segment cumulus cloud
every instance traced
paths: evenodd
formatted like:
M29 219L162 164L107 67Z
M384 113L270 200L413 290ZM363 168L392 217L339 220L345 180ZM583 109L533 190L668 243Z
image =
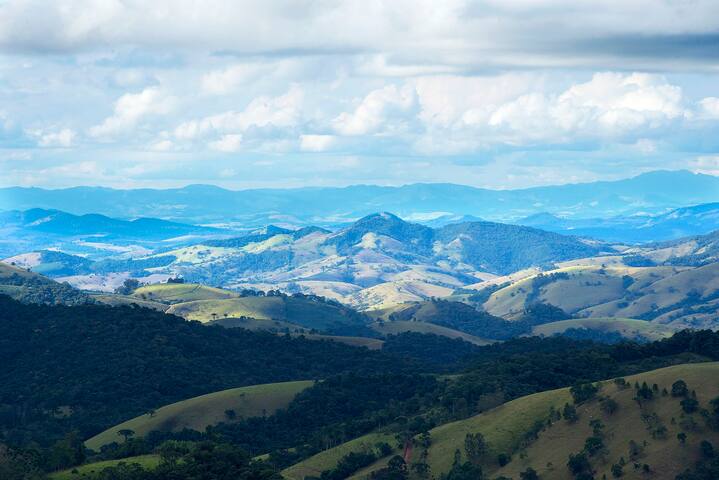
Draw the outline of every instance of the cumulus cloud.
M76 132L67 128L65 128L58 131L45 133L41 133L38 140L38 144L42 147L58 147L67 148L73 146L76 136Z
M406 85L400 88L394 85L389 85L383 88L372 91L363 99L353 112L343 112L333 120L333 124L336 131L341 134L351 136L375 133L386 127L392 127L398 124L391 121L400 118L406 118L406 113L410 112L416 103L416 91L411 85Z
M211 143L212 148L224 151L235 151L227 148L239 147L242 133L251 129L274 128L291 128L298 124L302 113L303 93L299 87L294 86L284 94L276 97L262 96L254 99L241 111L229 111L194 120L184 122L175 128L174 135L178 140L191 141L209 137L226 136Z
M90 128L89 132L92 137L108 137L129 132L145 117L153 115L165 115L171 112L176 104L176 99L157 87L149 87L139 93L122 95L115 103L113 115L107 118L100 124Z
M201 80L201 88L204 93L214 95L220 95L229 93L246 83L255 79L269 70L269 66L255 63L256 64L236 64L223 69L214 70L204 75Z

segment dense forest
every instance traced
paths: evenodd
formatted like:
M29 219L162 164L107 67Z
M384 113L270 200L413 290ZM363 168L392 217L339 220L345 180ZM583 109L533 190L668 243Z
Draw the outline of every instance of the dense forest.
M275 478L277 470L326 448L378 429L404 439L446 422L467 417L511 399L536 392L634 373L677 363L719 359L719 334L707 331L679 333L667 340L642 345L624 342L608 345L563 338L522 338L483 347L431 335L407 334L389 337L382 352L327 342L201 325L147 309L130 307L26 305L0 296L0 359L5 367L0 375L0 423L2 468L24 472L19 477L9 473L2 478L33 478L29 475L78 465L87 459L110 459L168 450L183 462L165 462L153 473L125 466L96 478L116 479L229 478L222 476L193 477L189 469L201 469L202 462L218 454L232 465L228 471L239 472L234 478ZM176 400L231 387L275 381L313 378L321 381L301 393L286 407L269 416L247 418L210 427L205 431L157 432L104 447L101 452L87 451L81 441L107 427ZM262 453L270 453L263 465L246 459Z

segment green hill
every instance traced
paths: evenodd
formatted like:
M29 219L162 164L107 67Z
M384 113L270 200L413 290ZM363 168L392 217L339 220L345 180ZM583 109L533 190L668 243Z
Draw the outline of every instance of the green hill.
M541 336L551 336L565 333L569 330L576 329L610 334L614 333L619 334L623 338L631 340L652 341L670 337L674 333L674 329L661 324L643 320L610 317L606 318L599 317L597 318L569 319L545 324L534 327L531 334Z
M439 335L454 339L459 338L470 343L477 345L486 345L493 342L488 340L446 327L427 322L417 321L407 321L395 320L397 321L377 322L371 325L371 328L384 335L394 335L406 332L425 333Z
M225 290L192 283L165 283L144 286L139 288L131 295L140 299L170 304L202 300L219 300L240 297L237 293Z
M0 261L0 293L25 303L59 304L74 305L85 304L91 302L90 298L85 294L64 283L60 283L43 276Z
M577 406L578 420L573 422L555 417L565 404L573 402L569 388L547 391L519 398L470 418L441 425L429 431L431 443L424 456L418 440L409 453L408 464L425 457L433 477L450 472L457 450L466 462L465 439L468 434L481 433L488 447L478 460L484 472L492 478L503 476L516 479L528 467L534 468L542 479L573 479L566 465L569 455L581 451L586 438L593 435L589 420L601 420L603 427L602 436L606 451L600 456L589 457L596 478L612 478L610 468L624 456L626 464L623 478L648 478L642 471L644 463L655 473L651 478L672 478L684 469L692 467L700 457L699 442L704 439L719 443L719 431L707 427L699 410L692 414L683 413L679 398L661 393L663 389L672 390L672 384L681 379L687 383L689 391L695 391L701 408L712 408L708 402L719 395L719 383L710 380L719 378L719 362L678 365L626 377L624 386L612 381L599 382L599 393L593 398ZM350 452L364 452L373 447L381 437L390 444L397 445L378 434L371 434L320 453L283 471L283 477L292 480L300 480L306 475L333 468L338 460ZM357 472L351 478L369 478L371 473L385 466L390 456L403 453L397 449L372 465ZM654 399L642 401L641 407L635 400L635 383L647 383ZM629 451L630 440L635 442L641 451L633 457ZM497 459L500 454L507 454L508 464L500 466ZM606 398L616 402L614 412L609 414ZM687 433L686 443L681 445L676 436L681 432ZM633 463L639 463L639 470L634 469Z
M50 480L80 480L86 475L94 475L109 467L115 467L121 464L137 464L147 470L154 469L160 463L160 459L159 455L143 455L115 460L109 460L90 463L65 470L53 473L48 476Z
M132 430L136 436L143 436L154 430L163 431L178 431L185 428L202 431L209 425L230 421L225 412L233 409L237 418L259 416L272 413L288 404L297 393L312 385L313 381L294 381L250 386L220 391L196 397L161 407L154 412L145 414L117 425L85 441L86 447L97 450L104 445L114 442L122 443L123 438L117 433L124 429Z

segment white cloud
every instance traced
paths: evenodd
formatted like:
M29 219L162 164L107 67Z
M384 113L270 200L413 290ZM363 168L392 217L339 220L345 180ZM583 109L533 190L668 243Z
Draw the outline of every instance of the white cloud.
M326 151L336 144L336 137L332 135L321 135L305 134L300 136L300 150L308 152L319 152Z
M719 155L704 155L696 158L689 162L690 164L690 168L693 172L719 176Z
M389 85L369 93L356 108L353 112L343 112L333 120L333 125L336 131L342 135L353 136L375 133L388 126L389 121L393 118L403 118L416 105L416 93L413 85L405 85L400 88L394 85Z
M89 132L92 137L108 137L129 132L145 117L152 115L166 115L174 109L177 103L175 98L157 87L149 87L138 93L129 93L121 96L115 103L113 115L105 119L102 123L91 128Z
M67 148L73 146L77 134L71 129L66 128L58 131L45 133L41 133L37 143L42 147L58 147Z
M236 152L240 150L242 143L242 135L236 134L228 134L222 136L219 140L213 141L208 144L211 149L223 152Z
M263 73L268 71L270 67L257 63L253 64L239 64L230 66L224 69L211 71L204 75L201 80L201 86L203 93L214 95L222 95L232 92L240 86L255 79Z
M700 103L701 109L703 114L711 118L719 118L719 97L708 97L701 100Z
M293 85L287 93L276 97L261 96L251 101L243 111L230 111L205 117L201 119L184 122L174 129L174 135L180 140L192 140L212 135L227 133L241 133L252 127L291 127L297 125L300 119L303 100L303 91L298 87Z

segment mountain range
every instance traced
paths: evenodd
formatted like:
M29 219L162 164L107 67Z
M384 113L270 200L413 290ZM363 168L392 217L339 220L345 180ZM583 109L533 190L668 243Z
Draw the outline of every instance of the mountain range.
M245 226L258 226L274 223L298 226L307 225L332 226L350 222L377 211L391 211L403 218L414 221L429 221L442 217L453 218L470 215L488 220L505 222L544 212L568 218L591 218L644 213L662 213L669 209L719 201L719 178L687 171L654 171L628 179L511 190L492 190L452 184L414 184L396 187L358 185L341 188L313 187L290 189L259 189L234 191L207 185L193 185L167 190L145 189L119 190L101 187L78 187L54 190L14 187L0 189L0 210L25 210L33 208L56 209L78 215L96 213L119 218L155 217L190 223L233 223Z

